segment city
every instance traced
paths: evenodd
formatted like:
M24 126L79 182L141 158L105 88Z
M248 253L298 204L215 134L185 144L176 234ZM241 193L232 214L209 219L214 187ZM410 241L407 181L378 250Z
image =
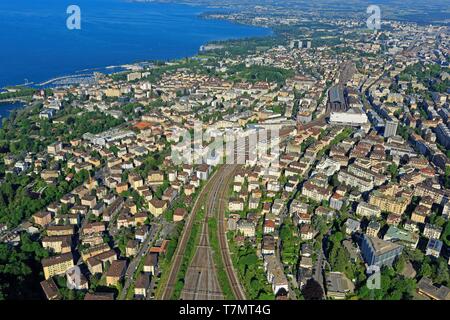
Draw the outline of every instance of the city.
M80 77L55 78L57 83L44 87L10 86L0 93L0 101L19 101L26 105L3 118L0 133L0 299L103 300L450 300L450 33L448 24L423 24L400 20L382 20L381 29L369 30L365 18L340 18L317 14L306 21L290 12L264 10L264 3L256 12L251 0L237 13L211 13L208 19L227 19L253 25L265 24L275 30L271 36L211 42L202 46L197 55L180 59L127 64L122 71L111 73L96 72L87 79Z

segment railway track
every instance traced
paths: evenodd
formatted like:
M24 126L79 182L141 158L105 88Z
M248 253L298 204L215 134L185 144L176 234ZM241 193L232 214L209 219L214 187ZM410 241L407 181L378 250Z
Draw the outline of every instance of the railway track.
M228 245L228 241L226 236L225 217L224 218L227 201L227 195L228 189L230 185L230 181L233 182L234 175L239 166L232 166L231 171L227 178L227 182L222 185L220 196L218 204L218 233L219 245L222 259L225 269L229 283L233 292L234 297L238 300L246 300L245 292L242 287L240 283L236 272L233 265Z
M195 253L186 273L185 280L185 284L181 293L181 299L186 300L223 300L224 296L218 279L216 267L213 256L214 252L210 245L208 219L214 216L217 197L229 172L228 167L221 167L218 172L216 181L208 193L205 205L205 217L202 224L202 229L199 242L195 249Z
M202 207L205 203L205 217L202 224L202 228L198 245L196 247L196 251L186 273L184 287L181 293L181 299L190 300L220 300L224 299L217 276L217 272L213 257L213 253L210 243L208 228L208 219L217 215L218 225L217 237L218 235L220 252L229 283L235 298L241 300L245 300L245 293L240 284L232 262L227 242L224 215L227 203L227 194L229 187L233 180L234 174L239 166L237 165L224 165L213 175L203 189L194 206L175 253L173 262L170 269L168 280L162 292L161 299L171 299L177 280L177 276L181 266L187 244L189 240L196 214Z
M196 248L196 252L190 264L185 277L185 284L181 293L181 300L223 300L224 298L217 276L217 274L214 262L213 253L209 240L208 221L208 215L206 215L202 227L202 231L200 237L200 241Z
M187 244L189 240L196 214L200 210L204 200L210 189L217 183L218 175L218 171L216 171L203 188L195 202L188 219L175 252L169 273L168 279L164 286L160 299L165 300L171 299L176 283L179 270L183 259Z

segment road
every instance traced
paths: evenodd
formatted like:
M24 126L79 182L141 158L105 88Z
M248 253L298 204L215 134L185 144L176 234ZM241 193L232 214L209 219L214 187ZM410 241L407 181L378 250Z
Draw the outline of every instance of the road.
M123 288L120 294L116 300L124 300L130 286L135 280L135 274L140 263L145 254L148 253L150 248L153 244L156 239L155 238L158 233L160 229L160 223L156 224L152 224L149 233L147 237L144 241L138 253L132 260L128 266L126 271L125 278L125 283Z
M317 250L317 258L316 263L314 267L313 278L315 281L319 283L323 290L323 292L325 292L324 283L323 270L324 262L324 258L322 250Z
M288 215L288 204L292 200L288 200L288 201L285 205L283 211L280 213L279 218L280 219L279 224L281 227L283 224L284 220ZM282 242L281 237L278 237L276 246L276 251L275 251L278 261L282 262L281 254L282 248ZM288 285L288 289L289 295L291 300L297 300L297 296L295 292L292 288L292 286L291 279L289 279ZM297 190L293 195L294 196L294 198L297 193ZM285 267L285 265L282 266Z

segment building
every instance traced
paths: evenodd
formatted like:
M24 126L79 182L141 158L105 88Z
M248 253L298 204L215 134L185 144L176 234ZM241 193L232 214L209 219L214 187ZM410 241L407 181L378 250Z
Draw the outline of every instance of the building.
M377 237L380 230L380 223L374 220L371 220L368 225L366 230L366 234L369 236L373 237Z
M106 285L109 286L117 286L117 285L124 276L126 271L127 263L125 260L114 260L110 266L106 274Z
M341 272L328 272L326 275L326 293L328 298L337 299L345 299L348 294L352 294L355 288L354 284Z
M42 241L42 245L45 249L53 251L55 253L60 254L67 253L71 252L71 236L54 236L52 237L43 237Z
M414 249L416 248L419 241L419 235L416 233L400 229L398 227L394 226L390 226L386 232L383 238L384 240L399 243L406 246L411 247L409 248Z
M444 204L442 212L442 217L446 219L447 220L449 220L450 216L450 202L448 202Z
M86 223L82 229L82 232L81 232L83 236L95 234L99 234L103 233L106 229L105 223L103 222L92 222L90 223Z
M34 223L42 227L44 227L48 225L52 220L52 213L50 212L39 212L33 215L33 219Z
M302 240L312 240L314 236L315 233L313 227L309 224L303 224L300 228L300 236Z
M264 235L263 238L261 249L261 253L264 255L276 254L275 253L275 240L273 236L271 235Z
M386 222L388 225L392 225L397 226L399 225L402 219L402 216L397 214L390 213L386 218Z
M149 273L153 274L151 275L156 275L158 271L158 254L156 253L150 253L145 257L143 271Z
M433 300L450 300L450 290L448 287L442 286L435 286L432 281L432 280L426 277L422 277L420 281L417 284L417 290L418 294Z
M74 234L74 227L70 225L68 226L48 226L46 230L47 234L47 236L51 237L52 236L70 236Z
M89 289L89 285L87 280L85 276L82 274L79 266L75 266L66 271L66 282L67 288L71 289L80 290L87 290Z
M142 78L142 73L140 72L132 72L127 75L127 81L132 81L137 80Z
M169 187L164 192L162 196L162 200L165 201L166 201L170 204L173 202L178 195L178 191L175 188Z
M149 209L150 213L156 217L157 217L164 213L164 212L167 208L167 202L163 200L158 200L160 199L153 198L149 203Z
M430 213L430 210L426 207L422 205L418 205L414 210L412 214L411 215L411 221L424 224L427 217Z
M349 234L349 235L354 233L360 231L360 222L356 220L350 218L346 220L345 225L346 229L346 233Z
M210 171L210 167L206 164L202 164L200 165L199 165L196 172L196 176L201 180L205 180L204 181L208 179Z
M359 176L356 175L352 173L345 169L343 169L338 173L338 177L337 177L339 182L345 184L346 186L353 187L357 188L360 192L365 192L370 190L374 188L374 185L372 180L365 177Z
M264 222L263 232L264 234L273 233L275 230L275 223L274 221L270 219L266 219Z
M384 129L384 135L382 135L386 138L388 138L396 135L398 126L398 121L394 120L386 120L385 126Z
M254 237L255 235L255 224L246 220L242 219L238 221L237 226L237 231L241 233L246 237Z
M327 111L335 112L346 111L347 109L347 103L345 95L345 92L343 87L339 85L336 85L331 87L328 92L328 96Z
M117 260L117 255L115 251L111 249L112 250L109 250L89 258L86 260L86 264L91 274L102 273L103 269L106 265L107 263L111 265L113 261Z
M126 257L133 257L137 255L139 246L139 242L137 240L133 240L131 239L127 242L126 249Z
M306 181L303 186L302 189L302 195L313 200L318 202L322 202L324 200L328 201L331 196L331 190L319 186L315 184L310 181Z
M337 125L346 126L359 127L364 125L368 123L368 118L366 114L362 109L358 108L352 108L348 111L344 112L331 112L329 121L331 125Z
M150 171L148 174L147 180L150 185L162 185L164 182L164 175L162 172L158 171Z
M68 270L74 266L72 253L67 253L59 255L43 259L41 263L42 263L44 274L45 279L48 279L54 276L64 274Z
M187 214L187 210L183 208L176 208L174 211L173 216L173 220L174 222L178 222L183 220Z
M92 246L81 251L80 253L83 261L86 261L90 258L111 250L108 244L106 243L101 243L101 244L94 246Z
M383 193L378 190L372 192L369 200L369 204L377 206L381 211L385 211L399 215L402 215L405 211L409 203L410 202L408 198L401 196L395 196L387 195Z
M440 144L447 148L450 148L450 130L447 125L441 123L435 128L436 136Z
M359 203L356 210L356 214L359 216L370 218L373 217L377 217L377 218L381 216L381 210L377 206L364 202L359 202Z
M87 195L85 195L81 200L81 205L89 207L91 210L95 206L97 202L95 201L97 200L95 196Z
M240 199L230 199L228 206L228 208L230 212L243 211L244 209L244 202Z
M274 255L265 255L264 258L264 267L267 277L267 281L271 284L273 292L276 295L282 288L287 292L289 291L289 285L280 262L276 259L278 258Z
M343 195L336 193L334 193L332 197L330 199L330 207L336 210L341 210L345 202L345 198Z
M443 245L443 242L437 239L432 238L428 241L426 249L426 255L432 256L436 258L438 258L442 249Z
M52 278L49 278L49 279L41 281L40 284L43 291L48 301L49 300L57 300L61 299L61 295L60 294L57 286Z
M147 293L150 286L150 278L149 274L145 273L140 273L136 280L134 291L135 297L139 299L140 298L144 298L144 300L147 296Z
M387 241L382 240L378 238L365 235L364 234L361 246L361 252L365 262L369 265L376 265L380 267L384 265L391 266L395 260L402 252L403 246L398 244Z
M61 153L62 147L63 147L61 142L56 142L54 143L53 143L48 146L47 147L47 153L51 154L52 155L57 155L60 151Z
M424 228L423 235L424 237L438 239L440 238L442 232L442 228L427 223Z
M227 220L227 230L230 231L235 231L237 228L237 222L239 221L240 217L240 215L238 214L230 214Z

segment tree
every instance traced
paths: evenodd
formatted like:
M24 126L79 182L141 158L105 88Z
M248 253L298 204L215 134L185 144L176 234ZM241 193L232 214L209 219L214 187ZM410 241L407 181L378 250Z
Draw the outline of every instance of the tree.
M21 245L12 248L5 244L0 244L0 299L38 299L42 298L39 282L43 279L42 268L40 262L41 258L48 256L48 253L42 248L38 242L32 240L28 234L23 234L21 238Z
M398 166L394 163L393 163L388 166L388 171L389 171L391 175L391 179L395 179L397 177L398 173Z
M425 258L422 263L421 268L419 272L420 275L424 277L429 277L432 275L433 271L433 270L429 262L429 257L425 257Z
M401 254L397 259L394 264L394 268L397 273L401 273L403 270L405 266L406 261L405 255Z
M448 264L444 259L440 258L438 261L436 273L435 282L446 286L449 284L449 275Z
M324 295L323 289L322 288L318 282L313 279L309 279L305 285L302 290L302 293L306 301L307 300L322 300Z
M447 223L441 236L442 241L448 246L450 246L450 222L447 222Z
M378 289L369 289L367 285L361 286L358 290L358 295L361 299L380 300L391 300L410 299L412 298L416 283L413 279L406 279L402 276L397 273L393 268L389 267L383 267L381 271L381 277L380 281L381 287Z

